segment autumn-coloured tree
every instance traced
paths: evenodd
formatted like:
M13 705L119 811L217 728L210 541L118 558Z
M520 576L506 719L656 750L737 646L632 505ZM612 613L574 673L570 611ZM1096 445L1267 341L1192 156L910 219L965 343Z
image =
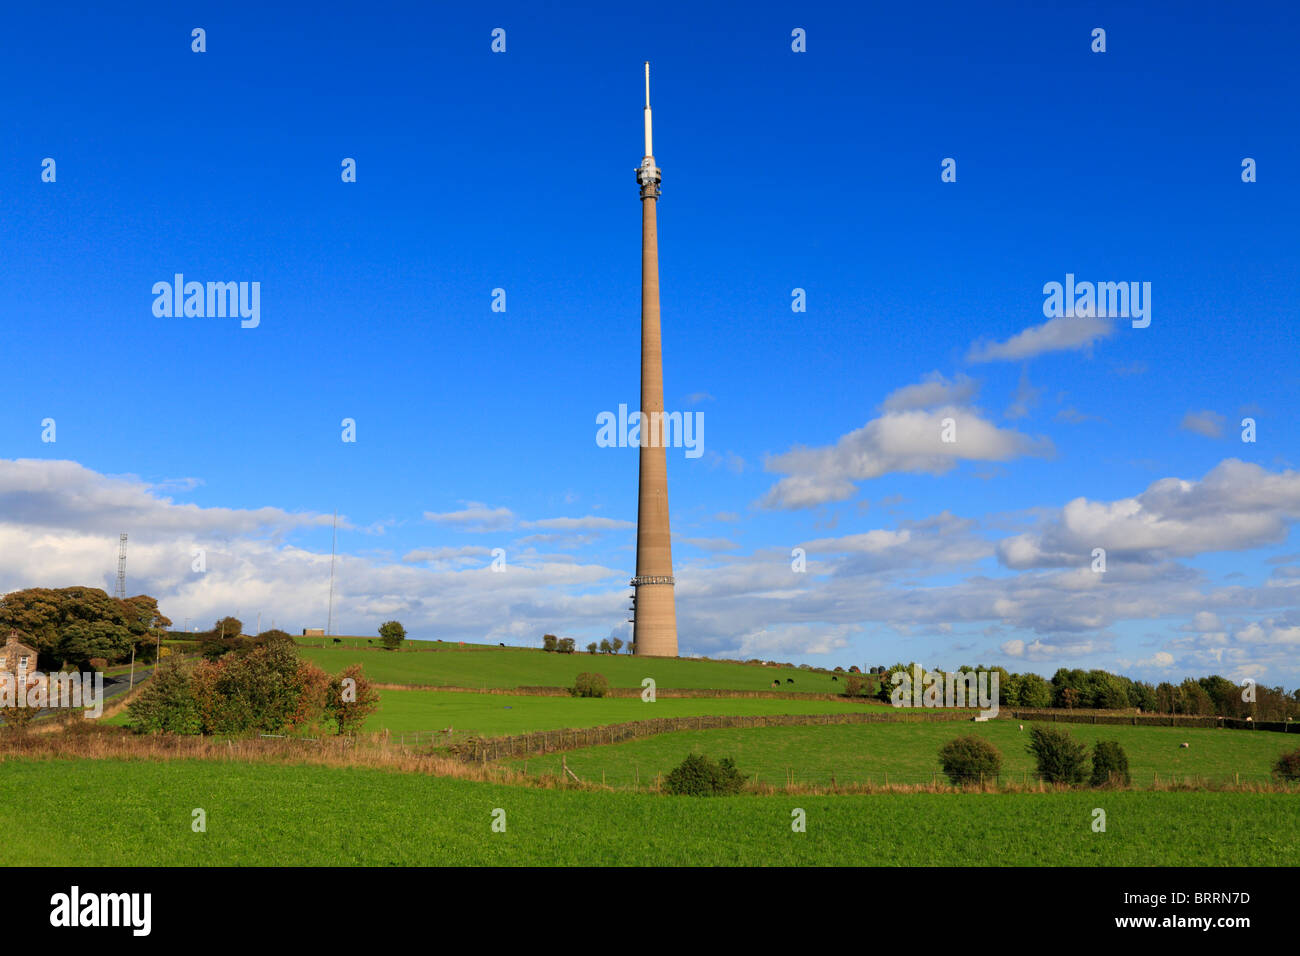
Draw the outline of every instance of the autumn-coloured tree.
M363 726L366 720L378 707L379 695L365 676L361 665L352 665L331 681L328 688L326 715L335 721L338 735L353 735Z

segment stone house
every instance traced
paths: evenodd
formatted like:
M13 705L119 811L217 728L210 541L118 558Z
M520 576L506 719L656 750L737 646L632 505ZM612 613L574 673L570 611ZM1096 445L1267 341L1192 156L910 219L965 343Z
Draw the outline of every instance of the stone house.
M6 678L10 675L18 675L26 686L31 686L41 680L37 675L37 651L20 641L17 630L11 630L7 639L0 651L0 674Z

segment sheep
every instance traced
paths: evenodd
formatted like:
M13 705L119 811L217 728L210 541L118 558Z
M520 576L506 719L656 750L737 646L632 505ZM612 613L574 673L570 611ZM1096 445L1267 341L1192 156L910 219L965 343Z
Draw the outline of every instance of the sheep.
M1023 731L1024 728L1022 723L1019 726L1019 731Z
M1189 743L1185 742L1184 742L1180 744L1180 748L1189 748Z

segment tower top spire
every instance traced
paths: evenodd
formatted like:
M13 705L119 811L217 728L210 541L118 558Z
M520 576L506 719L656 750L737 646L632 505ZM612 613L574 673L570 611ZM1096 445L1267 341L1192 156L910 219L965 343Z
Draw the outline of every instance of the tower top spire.
M653 157L652 138L652 114L650 104L650 69L649 60L644 63L645 77L645 96L644 119L645 157Z

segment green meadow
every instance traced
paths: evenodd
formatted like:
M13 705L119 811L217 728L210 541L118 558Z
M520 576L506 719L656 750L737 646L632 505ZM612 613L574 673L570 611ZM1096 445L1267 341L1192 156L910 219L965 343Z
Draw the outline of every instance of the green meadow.
M1026 750L1031 725L1008 719L978 723L892 723L725 729L676 732L617 744L572 750L565 754L568 767L581 778L614 786L649 783L656 774L667 773L694 750L718 758L730 755L747 778L783 786L791 773L795 783L815 784L873 782L910 783L929 782L940 767L937 755L942 744L955 737L973 733L985 737L1002 752L1005 775L1018 779L1034 772L1033 758ZM1176 728L1058 724L1090 747L1098 740L1118 740L1127 753L1135 787L1151 786L1157 774L1162 781L1193 774L1217 781L1267 781L1278 754L1300 747L1300 735L1232 730L1189 730ZM532 773L560 773L560 757L553 755L516 761L512 765Z
M583 653L557 654L534 649L430 644L426 642L407 642L406 647L420 647L424 649L387 651L359 646L301 646L301 656L336 674L349 665L361 663L369 679L380 683L481 688L512 688L522 686L571 686L579 672L599 672L615 687L641 688L643 679L652 677L659 688L749 690L772 690L772 680L780 678L782 691L797 693L840 693L846 674L833 681L830 675L792 667L769 667L722 661L700 661Z
M5 760L0 777L0 864L117 866L384 865L746 865L865 865L1292 866L1300 864L1300 815L1294 795L1236 792L1081 792L1036 794L887 794L851 796L746 796L710 799L664 797L652 794L533 789L378 770L193 761L22 760ZM1091 830L1097 806L1107 811L1106 833ZM792 811L806 813L806 833L791 832ZM494 810L504 811L506 832L491 831ZM192 832L196 808L206 814L206 832Z
M845 701L744 698L659 698L652 704L637 698L585 698L528 696L416 690L381 690L379 708L368 721L364 730L389 732L442 730L448 728L487 737L568 728L584 728L646 719L712 715L823 714L888 710L884 705Z

